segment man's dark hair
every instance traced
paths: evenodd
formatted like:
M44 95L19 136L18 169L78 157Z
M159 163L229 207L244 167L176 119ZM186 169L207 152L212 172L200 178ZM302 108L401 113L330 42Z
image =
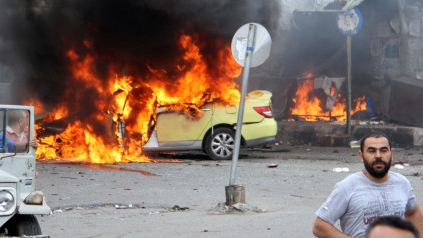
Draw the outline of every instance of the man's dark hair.
M387 226L404 230L412 232L415 238L420 238L420 236L419 232L415 226L409 221L401 217L397 216L383 216L378 218L373 222L369 225L366 231L366 236L367 238L369 234L373 228L379 225Z
M387 139L389 144L389 148L391 149L391 141L390 139L385 133L377 131L372 131L363 137L360 141L360 151L363 152L364 148L364 143L366 139L371 137L378 138L383 137Z

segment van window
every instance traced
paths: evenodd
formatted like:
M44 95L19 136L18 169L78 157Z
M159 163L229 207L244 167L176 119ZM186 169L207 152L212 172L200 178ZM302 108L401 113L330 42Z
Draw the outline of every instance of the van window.
M2 108L4 109L0 109L0 153L15 153L13 152L22 153L27 153L29 146L28 142L29 134L29 113L27 110L15 109L6 109Z

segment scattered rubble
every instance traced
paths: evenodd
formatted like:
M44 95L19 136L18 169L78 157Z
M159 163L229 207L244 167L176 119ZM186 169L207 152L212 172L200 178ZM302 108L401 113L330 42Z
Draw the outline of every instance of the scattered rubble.
M208 213L212 215L235 214L234 213L240 212L243 214L251 212L254 213L266 213L267 211L266 209L260 208L246 204L247 203L237 203L231 206L227 205L225 204L227 203L218 203L217 206L209 210Z

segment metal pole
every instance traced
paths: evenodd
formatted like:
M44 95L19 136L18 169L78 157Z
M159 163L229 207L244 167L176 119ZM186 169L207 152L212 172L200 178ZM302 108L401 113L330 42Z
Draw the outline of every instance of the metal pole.
M347 132L348 136L351 136L351 36L347 36L347 81L347 91L348 89L347 96Z
M241 92L241 96L239 105L238 116L237 124L235 134L235 146L233 155L232 160L232 165L231 169L229 185L235 185L235 178L238 159L240 146L243 117L244 111L245 99L247 92L249 73L251 61L253 50L255 36L256 24L250 24L249 29L247 45L245 60L243 71L242 87Z

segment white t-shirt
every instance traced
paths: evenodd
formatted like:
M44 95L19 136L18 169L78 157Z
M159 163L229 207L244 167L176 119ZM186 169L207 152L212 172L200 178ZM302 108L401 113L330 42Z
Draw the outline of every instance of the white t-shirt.
M403 217L405 212L415 208L416 204L416 199L409 181L405 176L395 172L389 171L388 176L388 181L383 183L377 183L373 182L366 177L363 172L358 172L350 175L335 185L332 192L324 204L317 210L316 215L328 223L333 224L339 219L342 232L355 238L364 237L367 228L370 223L380 216L395 215Z

